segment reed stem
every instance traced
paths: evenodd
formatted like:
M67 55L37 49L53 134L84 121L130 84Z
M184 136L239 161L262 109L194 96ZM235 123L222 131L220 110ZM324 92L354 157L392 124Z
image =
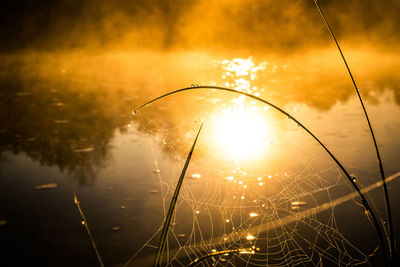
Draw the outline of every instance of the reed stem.
M161 265L163 252L167 238L169 230L170 223L175 209L176 204L183 181L190 161L201 130L203 125L203 123L202 123L199 129L193 144L189 153L187 157L175 190L174 194L172 198L166 218L164 224L161 234L160 240L157 251L154 266L156 267L160 267Z
M91 243L94 249L100 265L102 267L104 267L104 264L102 260L98 249L94 239L89 228L88 224L82 209L80 205L79 201L75 193L73 193L74 199L74 201L78 208L80 215L82 219L82 222L84 225L91 241Z
M313 0L318 10L336 45L338 49L346 68L356 92L363 110L366 119L368 124L369 129L374 145L376 153L377 160L382 182L382 186L384 194L385 199L386 217L387 215L388 224L389 240L390 238L389 252L393 260L395 257L395 244L393 228L391 208L390 203L386 180L385 176L382 162L376 140L369 117L368 115L354 78L345 58L343 53L333 31L330 26L324 14L319 5L317 0Z

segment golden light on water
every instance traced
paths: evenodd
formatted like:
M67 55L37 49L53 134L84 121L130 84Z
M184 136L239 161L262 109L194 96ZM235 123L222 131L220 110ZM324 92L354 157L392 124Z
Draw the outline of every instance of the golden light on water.
M239 91L245 92L259 96L259 92L256 92L260 89L256 86L252 85L252 82L257 79L257 72L266 68L267 64L265 61L257 65L253 61L251 57L246 59L242 58L235 58L231 60L224 60L221 62L224 73L221 78L225 81L224 85L227 87L233 88ZM263 91L264 89L259 90Z
M223 109L221 112L213 116L211 122L212 133L211 134L216 147L221 152L231 159L248 160L261 157L263 155L267 152L271 136L265 120L254 110L238 107Z
M267 123L265 109L257 105L257 101L252 100L244 96L240 96L233 99L231 104L226 106L218 111L218 109L211 118L211 137L218 152L222 153L224 157L233 160L251 160L262 157L267 152L271 137L271 133ZM256 65L251 58L244 59L242 58L234 58L234 59L221 61L221 66L224 71L222 78L225 82L225 86L244 92L259 96L262 89L252 84L257 78L257 72L266 68L267 62Z

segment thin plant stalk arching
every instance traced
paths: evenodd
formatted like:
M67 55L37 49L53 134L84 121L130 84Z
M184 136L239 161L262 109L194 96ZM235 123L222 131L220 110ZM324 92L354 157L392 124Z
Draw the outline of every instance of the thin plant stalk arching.
M140 109L154 102L170 95L185 91L206 89L212 89L230 92L243 95L254 99L268 105L281 113L285 115L290 119L294 121L300 127L308 133L313 139L319 143L334 161L346 176L350 183L358 194L361 199L362 204L366 211L368 211L371 216L379 241L382 252L384 258L385 266L388 266L388 257L386 248L386 243L384 240L382 230L377 218L374 212L363 194L359 188L356 183L344 167L338 160L322 142L307 128L290 114L277 106L259 97L240 91L233 89L223 87L215 86L192 86L175 90L160 96L149 101L132 111L134 115Z
M396 254L395 248L395 244L393 228L392 216L390 203L388 190L382 162L379 150L375 136L372 127L371 123L358 88L354 78L345 58L343 53L333 31L330 26L326 18L319 5L317 0L313 0L321 16L337 47L348 72L358 97L364 113L369 129L372 140L374 145L379 169L382 182L382 186L384 194L385 200L386 214L388 222L388 229L390 242L389 251L390 255L391 253L391 258L394 259Z

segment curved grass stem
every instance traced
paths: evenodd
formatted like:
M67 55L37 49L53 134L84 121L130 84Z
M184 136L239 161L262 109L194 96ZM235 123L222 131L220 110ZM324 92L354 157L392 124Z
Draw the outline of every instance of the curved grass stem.
M393 228L391 208L390 203L386 180L385 176L382 162L374 133L365 107L354 78L345 58L343 53L337 40L324 14L319 5L317 0L313 0L319 12L335 43L337 47L348 72L358 97L368 124L369 130L372 138L376 153L377 160L382 182L382 186L384 194L385 199L386 215L388 222L388 229L389 235L390 245L388 245L390 254L392 259L396 258L395 257L395 244Z
M202 123L199 129L193 144L189 153L186 159L186 161L177 184L174 194L172 198L166 218L164 224L161 234L160 240L157 251L154 266L158 267L161 266L162 256L165 245L167 238L170 224L175 208L176 204L183 181L190 161L201 130L203 125L203 123Z
M386 242L384 241L383 234L381 227L371 207L363 194L353 179L344 167L338 160L330 151L312 132L296 119L288 113L282 109L275 105L259 97L240 91L228 88L216 86L197 86L193 87L189 87L176 90L165 94L147 102L139 107L133 111L134 114L141 108L150 104L151 103L168 96L174 94L181 92L193 90L212 89L230 92L243 95L254 99L268 105L286 116L294 121L299 126L309 134L313 139L319 143L322 147L329 155L334 161L346 176L350 183L358 194L365 209L370 213L379 241L382 252L384 256L385 265L388 266L388 260L386 248Z

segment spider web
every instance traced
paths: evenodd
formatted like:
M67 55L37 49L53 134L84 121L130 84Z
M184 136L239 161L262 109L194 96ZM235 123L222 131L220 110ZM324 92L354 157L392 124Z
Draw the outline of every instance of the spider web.
M178 200L168 236L167 244L163 254L163 266L185 266L196 263L200 266L290 266L296 265L315 266L348 266L368 264L370 258L376 251L375 247L366 248L351 238L346 238L338 221L338 204L337 199L352 193L346 179L328 157L323 154L321 148L316 145L290 121L275 114L278 118L279 124L283 122L287 135L283 134L274 143L275 151L288 152L271 156L267 159L255 160L256 164L250 164L244 160L224 160L220 155L216 156L209 145L212 141L207 130L202 132L184 181ZM159 104L155 104L136 114L135 121L142 132L147 132L154 162L154 179L158 181L160 188L160 201L165 217L186 156L199 126L199 122L210 123L215 104L226 109L231 105L256 107L264 112L273 113L247 99L239 98L228 99L220 93L214 91L200 94L192 93L185 99L161 100ZM163 223L162 220L158 229L129 260L126 265L152 264L157 248ZM250 86L245 79L236 79L237 77L250 76L246 69L228 68L232 62L224 62L233 82L225 84L244 91L251 92ZM191 103L193 108L181 107L179 119L164 113L175 108L178 103ZM359 206L350 204L357 213L354 218L361 218L368 226L368 221ZM255 72L264 69L262 64L255 67L251 65ZM193 107L193 99L196 99L196 108Z

